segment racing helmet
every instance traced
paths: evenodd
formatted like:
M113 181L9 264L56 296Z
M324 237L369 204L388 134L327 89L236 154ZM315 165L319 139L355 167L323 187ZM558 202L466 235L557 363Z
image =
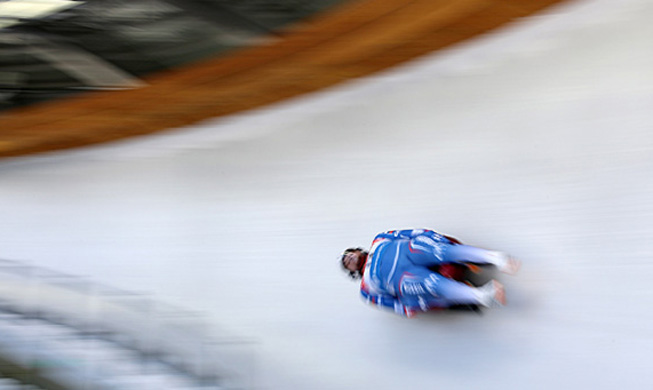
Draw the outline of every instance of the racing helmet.
M352 247L346 249L343 253L340 258L340 262L343 270L353 279L358 279L362 277L362 271L366 261L361 262L360 268L356 270L351 270L346 267L345 261L350 253L360 252L365 258L369 253L362 248L358 247Z

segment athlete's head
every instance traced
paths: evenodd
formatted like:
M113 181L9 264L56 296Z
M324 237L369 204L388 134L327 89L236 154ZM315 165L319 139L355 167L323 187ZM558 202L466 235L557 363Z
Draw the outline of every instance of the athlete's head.
M361 248L349 248L344 251L341 257L341 264L343 268L353 279L357 279L362 276L362 272L365 262L368 253Z

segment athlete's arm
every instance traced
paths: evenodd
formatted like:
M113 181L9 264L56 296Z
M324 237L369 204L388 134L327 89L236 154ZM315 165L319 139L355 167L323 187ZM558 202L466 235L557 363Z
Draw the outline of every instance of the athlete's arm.
M393 296L386 294L372 294L368 292L361 288L361 295L365 301L369 304L375 305L384 308L393 310L396 313L409 318L414 316L417 312L422 310L418 307L412 308L405 305L397 298Z

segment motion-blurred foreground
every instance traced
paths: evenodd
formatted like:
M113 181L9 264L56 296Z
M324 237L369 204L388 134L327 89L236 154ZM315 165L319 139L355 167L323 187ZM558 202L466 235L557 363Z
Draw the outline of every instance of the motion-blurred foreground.
M30 266L17 262L3 260L0 265L0 374L20 383L48 390L53 389L226 389L249 388L254 363L253 346L247 342L209 327L201 315L156 301L150 296L123 291L94 283L84 279Z

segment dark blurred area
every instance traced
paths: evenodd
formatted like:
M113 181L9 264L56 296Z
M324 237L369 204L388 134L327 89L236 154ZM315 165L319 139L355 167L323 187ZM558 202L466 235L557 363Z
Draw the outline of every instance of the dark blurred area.
M32 104L88 90L135 88L144 84L141 79L147 75L225 53L274 38L283 28L348 0L245 0L239 1L217 0L90 0L82 1L60 0L8 0L0 2L0 111Z

